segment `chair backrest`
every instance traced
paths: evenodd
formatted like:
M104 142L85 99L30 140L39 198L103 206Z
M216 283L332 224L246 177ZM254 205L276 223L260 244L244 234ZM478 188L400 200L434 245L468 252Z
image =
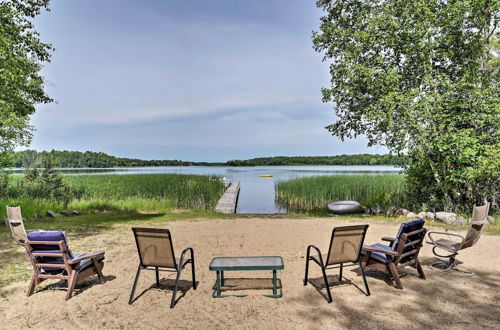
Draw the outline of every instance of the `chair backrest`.
M48 272L57 271L61 271L69 266L65 265L69 259L74 258L68 246L66 235L64 231L34 231L27 234L26 248L34 266L42 264L46 265L50 264L52 266L42 266L38 267Z
M7 216L6 222L10 229L13 239L20 245L24 245L27 239L27 234L23 222L20 206L12 207L6 206Z
M471 225L467 233L463 243L460 249L464 249L473 246L478 240L483 230L488 216L490 203L486 203L485 205L481 206L474 206L471 221Z
M133 227L132 230L134 234L136 243L141 265L145 267L149 266L156 267L174 268L177 269L177 265L173 248L171 235L168 229L148 228L141 228Z
M396 258L395 263L405 263L417 258L425 236L428 229L424 228L425 221L421 219L417 218L417 219L409 221L402 223L396 236L396 240L392 241L391 247L393 250L399 252L400 256Z
M329 250L325 266L336 264L359 261L360 255L367 230L369 225L356 225L354 226L350 226L334 227L332 232Z

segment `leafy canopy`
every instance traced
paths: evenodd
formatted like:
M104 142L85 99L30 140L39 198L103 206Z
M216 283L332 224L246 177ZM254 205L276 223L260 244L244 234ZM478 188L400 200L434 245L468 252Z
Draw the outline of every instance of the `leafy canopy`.
M30 142L32 129L29 124L29 116L34 113L36 104L53 102L44 90L44 79L41 75L42 63L50 60L51 45L44 43L39 39L39 35L34 29L32 19L48 6L49 0L1 0L0 5L0 155L9 151L19 145L26 145Z
M407 153L411 160L407 175L412 201L417 207L423 204L438 207L461 209L486 198L497 204L500 167L500 110L499 85L500 79L498 29L500 1L491 0L458 1L432 0L401 0L397 1L377 0L318 0L317 5L324 10L319 31L313 33L314 50L324 53L324 59L330 63L331 86L323 89L323 102L334 102L338 120L326 128L341 139L367 135L370 145L385 145L393 153Z

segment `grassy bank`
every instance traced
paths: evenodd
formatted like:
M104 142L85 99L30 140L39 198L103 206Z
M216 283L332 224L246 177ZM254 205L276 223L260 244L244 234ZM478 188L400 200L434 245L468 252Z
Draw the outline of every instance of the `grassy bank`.
M378 206L385 207L392 206L394 196L402 192L404 177L401 175L338 175L336 176L325 176L298 178L293 180L278 182L276 185L276 199L279 204L289 210L300 212L310 212L326 210L327 204L334 201L347 200L355 200L365 206L370 207Z
M217 177L190 175L164 174L142 174L138 175L88 175L68 176L64 177L64 181L72 186L83 190L82 198L71 201L67 207L60 201L22 198L0 200L0 217L5 217L5 205L21 205L24 215L29 218L37 214L44 214L48 209L58 212L64 209L75 210L90 212L97 210L107 210L123 212L139 211L162 212L176 208L186 208L206 210L212 210L225 189L223 182Z

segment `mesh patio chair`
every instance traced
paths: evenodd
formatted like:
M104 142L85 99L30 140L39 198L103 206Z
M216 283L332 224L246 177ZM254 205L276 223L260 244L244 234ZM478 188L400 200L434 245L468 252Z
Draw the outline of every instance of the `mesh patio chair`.
M369 225L356 225L352 226L335 227L332 232L328 253L327 255L323 255L318 247L311 245L308 246L305 270L304 287L308 282L309 263L311 260L320 266L324 283L327 293L327 299L328 303L332 302L331 290L325 270L339 268L339 282L342 281L342 277L343 267L356 266L360 267L366 291L365 293L368 297L370 293L364 271L364 267L360 262L360 255L367 229ZM317 256L311 256L311 249L316 250Z
M72 253L68 246L66 236L64 231L34 231L27 234L26 249L29 255L33 268L33 276L27 294L29 296L33 294L36 286L41 282L47 279L59 279L67 281L67 287L66 301L72 297L74 289L76 283L93 275L97 275L101 284L105 283L105 279L102 273L104 265L104 251L99 251L87 254L76 254Z
M196 290L194 253L193 249L189 247L184 249L179 260L175 258L171 235L168 229L144 228L138 228L134 227L132 230L134 234L140 261L129 300L129 304L133 303L135 293L141 270L154 270L156 273L156 286L160 285L159 271L175 272L177 273L171 301L170 308L174 307L176 303L176 295L182 271L186 265L191 264L192 274L192 284L193 290ZM186 252L190 252L190 258L186 258Z
M427 229L423 227L426 222L421 219L416 219L402 224L395 238L383 237L382 240L390 242L389 246L377 243L369 246L365 245L362 252L363 256L361 263L367 268L374 269L389 274L394 281L398 289L403 289L399 276L399 269L409 266L416 268L420 278L425 280L425 276L418 257Z
M440 260L430 264L429 267L434 270L444 271L448 271L452 269L463 273L467 275L474 275L474 271L468 268L462 266L458 267L459 262L455 259L460 251L473 246L478 241L486 223L490 204L488 203L482 206L474 206L470 226L465 237L459 234L451 233L451 231L462 230L457 228L449 228L442 232L429 232L427 243L433 245L433 253L438 257L447 259L447 261Z
M6 206L7 215L6 222L7 226L10 228L13 239L15 240L17 244L24 246L27 239L27 234L24 225L20 206L12 207Z

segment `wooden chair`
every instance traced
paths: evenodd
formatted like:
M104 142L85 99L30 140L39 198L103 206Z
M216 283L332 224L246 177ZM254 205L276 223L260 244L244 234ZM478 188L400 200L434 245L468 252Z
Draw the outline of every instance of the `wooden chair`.
M186 265L191 264L192 274L192 284L193 290L196 290L194 253L193 249L189 247L184 249L179 260L175 258L171 235L168 229L144 228L132 228L135 239L140 260L129 301L129 305L133 303L135 293L141 270L154 270L156 273L156 286L160 285L159 271L177 272L170 308L174 307L176 303L176 295L182 271ZM186 258L186 252L190 252L190 258Z
M20 206L14 207L6 206L6 212L7 216L6 221L7 226L10 228L13 239L15 240L17 244L24 246L27 240L27 234L24 225Z
M72 297L74 289L76 283L93 275L97 275L101 284L106 283L102 271L104 264L104 251L99 251L87 254L73 254L68 247L66 236L64 231L36 231L28 233L25 246L29 255L34 270L32 278L27 294L29 296L33 294L36 286L41 282L47 279L59 279L67 281L67 288L66 301Z
M366 291L365 293L368 297L370 294L364 271L364 267L360 262L361 251L367 230L369 225L357 225L353 226L335 227L332 232L328 253L327 255L323 255L318 247L311 245L308 246L305 270L304 287L308 282L309 261L313 261L320 266L322 273L323 279L327 292L327 299L328 303L332 303L332 298L328 279L325 271L329 269L339 268L339 282L342 281L342 277L343 267L356 266L360 267ZM317 256L311 256L311 249L316 250Z
M463 273L466 275L474 275L474 271L462 266L459 269L456 257L461 250L472 247L479 239L486 223L490 204L488 203L482 206L474 206L470 226L465 237L461 235L449 232L455 230L462 230L457 228L449 228L444 231L446 232L429 232L428 235L429 241L426 243L433 245L433 253L438 257L448 259L447 261L438 261L431 264L429 266L432 270L447 271L452 269ZM439 240L436 236L441 237Z
M421 219L416 219L402 224L395 238L383 237L382 240L390 242L389 246L377 243L369 246L365 245L362 252L363 256L361 260L362 265L368 268L374 269L389 274L394 281L398 289L403 289L399 275L399 269L409 266L416 268L420 278L425 279L425 275L421 266L418 256L421 247L427 230L424 226L425 221Z

